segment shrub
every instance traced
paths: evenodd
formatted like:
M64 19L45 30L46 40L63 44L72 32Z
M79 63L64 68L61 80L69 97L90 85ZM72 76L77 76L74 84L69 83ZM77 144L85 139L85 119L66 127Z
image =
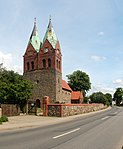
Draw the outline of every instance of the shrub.
M4 114L1 118L2 123L3 122L7 122L8 121L8 117L5 115Z
M2 124L2 121L0 117L0 124Z

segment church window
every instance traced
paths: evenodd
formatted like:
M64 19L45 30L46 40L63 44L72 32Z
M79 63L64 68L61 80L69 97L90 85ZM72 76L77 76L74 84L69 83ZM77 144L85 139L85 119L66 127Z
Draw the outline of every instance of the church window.
M29 62L27 62L27 70L31 69L30 68Z
M43 59L43 68L46 68L46 61L47 60Z
M38 85L39 81L39 80L37 80L36 82Z
M49 57L48 62L48 67L51 67L51 59Z
M32 60L31 65L33 71L34 69L34 62Z
M59 60L59 69L61 69L61 65Z
M58 59L57 61L57 69L58 67Z

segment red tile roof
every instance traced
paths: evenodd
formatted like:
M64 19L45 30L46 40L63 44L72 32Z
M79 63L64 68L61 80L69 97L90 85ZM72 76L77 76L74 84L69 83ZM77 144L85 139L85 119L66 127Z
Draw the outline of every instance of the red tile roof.
M71 99L73 100L77 100L82 98L82 93L79 91L73 91L71 94Z
M62 80L62 88L69 91L73 91L72 90L65 80Z

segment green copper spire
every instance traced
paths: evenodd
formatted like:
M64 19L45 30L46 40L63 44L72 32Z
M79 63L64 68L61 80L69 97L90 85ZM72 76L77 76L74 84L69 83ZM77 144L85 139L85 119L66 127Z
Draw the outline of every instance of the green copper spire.
M36 24L36 17L34 20L34 27L31 35L29 40L29 44L30 42L34 48L38 53L41 45L41 44L40 40L37 29Z
M57 41L58 41L55 33L51 22L51 17L50 15L49 23L44 37L43 42L44 43L46 39L50 42L53 47L54 48L55 48Z

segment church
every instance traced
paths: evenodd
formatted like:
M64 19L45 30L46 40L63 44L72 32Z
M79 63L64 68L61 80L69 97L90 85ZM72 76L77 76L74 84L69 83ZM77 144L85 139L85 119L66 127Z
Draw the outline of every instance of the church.
M49 96L50 100L50 103L70 103L68 104L75 103L82 103L83 101L83 97L82 93L78 91L74 92L70 87L65 80L62 80L62 55L59 41L58 40L56 34L52 25L51 19L50 17L49 22L43 40L41 41L39 36L36 23L36 19L35 18L34 25L25 53L23 57L23 74L26 79L31 81L34 85L31 98L29 100L29 104L33 103L35 106L40 108L42 104L42 100L44 96Z

